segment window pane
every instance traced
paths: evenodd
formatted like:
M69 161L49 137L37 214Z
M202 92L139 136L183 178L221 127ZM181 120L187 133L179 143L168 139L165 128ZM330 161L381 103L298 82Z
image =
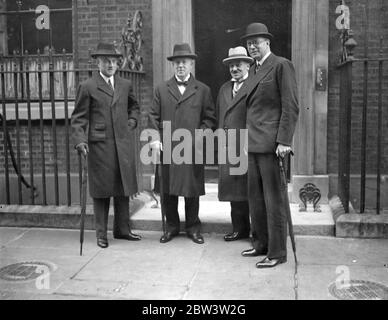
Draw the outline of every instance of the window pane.
M36 20L40 14L35 14L35 9L40 5L45 5L52 9L72 8L72 0L25 0L19 1L21 7L19 8L16 0L7 0L7 11L30 10L34 10L30 12L18 14L7 14L7 21L8 50L11 55L15 49L19 52L28 50L31 53L36 53L38 48L42 52L46 52L51 46L56 53L61 53L64 48L68 54L72 52L72 11L60 12L50 12L50 30L43 29L39 30L36 26Z

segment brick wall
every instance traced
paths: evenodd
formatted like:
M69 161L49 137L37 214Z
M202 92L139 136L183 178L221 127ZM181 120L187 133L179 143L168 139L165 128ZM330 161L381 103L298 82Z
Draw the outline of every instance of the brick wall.
M28 133L28 128L27 121L20 121L20 132L19 130L21 171L25 176L26 180L29 181L30 156L29 145L30 136ZM44 121L43 129L44 153L45 167L48 174L54 172L54 143L52 125L51 121ZM32 121L32 131L31 133L33 169L34 174L42 173L42 159L43 155L41 145L41 137L39 121ZM64 120L57 120L56 125L57 159L58 170L61 174L66 172L66 129ZM12 146L15 154L15 159L17 156L17 137L15 121L7 121L7 128L10 134ZM69 152L70 156L70 168L72 173L78 173L78 158L73 146L71 139L70 140ZM0 134L1 147L0 150L0 173L4 173L4 165L5 159L3 141L3 130ZM15 174L9 151L8 154L9 174Z
M372 58L378 57L380 52L380 36L386 37L383 43L383 56L388 58L388 41L387 37L388 31L388 1L382 0L345 0L350 9L350 26L354 33L354 38L358 44L354 52L355 58L363 58L365 48L367 44L367 57ZM341 47L339 39L339 32L335 26L336 17L335 9L342 2L337 0L330 0L330 22L329 67L329 92L328 115L328 173L337 173L338 166L339 112L340 108L339 97L339 90L340 78L337 66ZM355 64L353 71L352 118L352 140L351 169L352 173L360 173L361 131L362 108L363 104L363 64ZM368 96L367 139L367 173L376 173L377 129L378 67L377 63L371 63L368 78L369 85ZM388 174L388 94L388 61L384 66L383 95L383 149L382 172Z
M142 110L143 114L151 102L153 91L152 49L152 13L151 0L100 0L101 20L101 25L99 25L99 20L97 0L89 0L88 3L85 1L80 1L78 5L78 21L79 25L78 36L78 45L80 64L81 68L87 66L89 58L89 49L94 50L100 40L106 42L112 43L115 41L119 42L121 38L121 31L127 24L128 14L140 10L143 16L143 24L142 37L144 42L140 53L143 58L145 75L142 85L142 93L140 98L142 105ZM101 39L98 38L101 31Z

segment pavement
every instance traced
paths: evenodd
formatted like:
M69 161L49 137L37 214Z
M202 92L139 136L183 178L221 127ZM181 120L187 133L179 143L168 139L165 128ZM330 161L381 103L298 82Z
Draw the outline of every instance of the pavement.
M109 248L103 249L96 246L95 232L86 230L82 257L79 253L79 234L78 230L0 227L0 300L112 300L120 299L143 300L232 300L236 301L253 300L335 300L339 298L357 298L388 299L388 239L347 239L318 236L296 236L298 264L297 277L295 282L295 265L290 242L288 250L288 262L271 269L256 269L255 264L260 258L246 258L241 256L241 251L250 248L249 239L226 243L221 233L204 233L205 245L195 244L183 234L166 244L159 243L161 232L133 230L143 236L142 241L134 242L112 239L112 233L108 233ZM349 285L358 280L358 287L362 292L352 296L357 287ZM17 270L13 264L19 264Z

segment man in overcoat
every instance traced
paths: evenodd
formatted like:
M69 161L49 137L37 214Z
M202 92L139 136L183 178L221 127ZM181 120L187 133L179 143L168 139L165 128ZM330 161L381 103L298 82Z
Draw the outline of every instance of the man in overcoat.
M250 56L256 60L251 68L249 77L247 81L247 118L248 140L248 193L253 243L253 248L242 252L242 256L257 256L262 255L266 257L255 265L259 268L270 268L287 261L286 241L287 237L287 224L286 207L290 204L283 201L280 174L279 157L284 157L290 152L294 133L299 111L298 102L298 93L295 72L293 65L288 59L271 54L270 45L273 37L263 23L252 23L246 27L246 33L243 37L246 43Z
M228 149L233 148L233 154L237 154L242 149L240 144L241 130L246 129L246 99L245 82L248 78L250 65L254 58L248 57L246 49L243 46L229 49L229 56L222 62L228 66L232 78L221 86L219 92L216 105L218 128L224 129L226 135L224 151L229 156ZM226 156L226 163L219 164L219 173L218 196L220 201L230 201L231 209L231 216L233 231L223 237L225 241L234 241L240 239L248 238L250 230L249 209L247 194L247 173L237 175L231 174L231 167L233 167L228 156ZM229 139L231 134L235 135L235 141ZM239 156L245 156L244 154Z
M167 226L166 231L160 239L160 243L167 243L180 233L180 222L178 210L178 197L182 196L185 200L185 227L187 236L200 245L205 242L200 232L201 223L198 215L199 211L199 197L205 194L204 183L204 164L195 164L195 129L215 129L215 109L211 94L210 88L196 79L192 73L194 61L197 57L186 42L174 45L173 54L167 58L173 65L175 76L155 87L154 100L149 115L149 128L154 129L160 132L160 137L163 137L163 123L171 128L171 134L180 129L187 129L193 138L182 143L190 143L193 151L188 162L179 163L172 157L171 164L163 163L162 168L163 192L163 205L165 209ZM172 151L179 142L162 141L152 145L158 150L163 149L163 160L168 151L166 146L171 144Z
M114 207L114 222L113 235L115 239L140 240L140 236L132 233L129 224L129 196L137 192L136 170L134 154L135 144L130 138L131 131L136 128L139 111L139 106L133 94L131 83L115 74L118 68L119 59L121 55L117 53L113 45L100 42L92 57L97 59L99 71L94 73L92 77L80 84L76 95L75 108L71 117L72 134L76 149L84 155L88 154L89 187L90 195L93 199L97 245L103 248L108 248L107 227L110 198L113 197Z

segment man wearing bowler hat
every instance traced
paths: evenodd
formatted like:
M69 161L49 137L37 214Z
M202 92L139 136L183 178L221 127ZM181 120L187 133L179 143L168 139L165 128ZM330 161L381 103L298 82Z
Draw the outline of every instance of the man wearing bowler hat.
M110 197L113 197L114 213L113 237L117 239L132 240L141 240L140 236L132 233L129 224L129 196L137 192L136 170L134 154L135 143L130 138L130 132L136 128L139 111L139 106L133 94L131 83L115 74L118 68L119 59L122 55L117 53L113 45L105 43L100 43L92 55L97 61L99 71L93 74L91 78L80 84L77 93L74 110L71 118L72 134L77 150L84 155L88 155L89 183L90 194L93 199L97 245L103 248L108 248L107 227Z
M285 157L291 150L293 136L299 112L298 101L298 93L294 67L290 61L272 54L269 46L274 37L263 23L252 23L246 27L246 33L242 38L246 43L250 56L255 59L246 84L247 98L248 160L248 195L251 220L251 227L253 248L242 252L242 256L266 256L255 265L259 268L270 268L287 261L286 241L287 237L287 221L286 208L289 204L282 201L280 174L279 157Z
M170 165L163 161L162 169L163 193L163 204L166 214L167 229L160 240L161 244L168 242L178 235L180 230L180 222L178 210L178 197L183 196L185 200L185 230L188 237L198 244L205 243L200 231L201 223L198 216L199 210L199 196L204 195L204 164L195 164L195 129L213 129L215 125L215 110L210 88L196 79L191 72L197 55L193 53L188 43L174 45L173 54L167 58L172 63L175 73L173 77L157 86L155 90L154 99L149 115L149 127L160 132L160 137L164 137L162 130L167 123L172 132L179 129L187 129L193 138L189 147L192 151L190 162L176 163L175 158L171 157ZM167 145L171 146L171 152L178 143L177 141L155 141L151 146L159 152L163 151L163 160L168 152Z
M246 107L245 100L247 95L245 90L246 86L245 83L249 74L250 64L254 61L253 58L249 57L245 48L241 46L229 49L229 56L222 61L229 69L232 78L220 87L216 105L218 128L224 129L227 136L226 143L224 150L228 156L230 153L230 149L234 149L234 154L240 150L240 141L241 129L246 129ZM220 201L230 201L231 211L231 217L233 229L232 232L224 236L224 241L233 241L246 238L249 238L250 227L249 214L249 209L247 195L247 177L246 173L239 175L231 175L231 169L233 166L230 162L227 156L225 164L219 164L219 173L218 196ZM235 141L229 141L229 133L235 133Z

